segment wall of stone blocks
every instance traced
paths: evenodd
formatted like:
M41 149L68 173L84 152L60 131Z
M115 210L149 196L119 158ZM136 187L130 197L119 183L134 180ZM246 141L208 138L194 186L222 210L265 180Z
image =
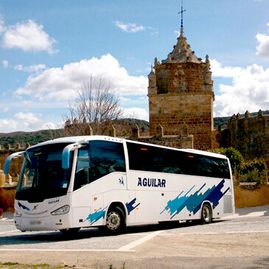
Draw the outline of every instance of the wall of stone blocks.
M202 90L208 90L212 91L213 82L211 79L211 72L209 72L205 63L193 63L187 62L189 63L167 63L158 65L155 67L156 75L157 93L174 93L182 91L195 92L199 92ZM211 87L207 87L209 83Z
M194 136L194 148L207 150L212 147L213 116L213 93L205 93L197 92L195 93L176 93L178 94L171 93L151 95L149 100L150 122L150 134L154 135L158 126L161 125L165 128L165 135L177 135L190 134Z
M235 115L232 117L228 123L227 128L222 134L222 139L231 146L237 149L242 153L245 158L249 159L260 158L258 157L264 158L269 161L269 115L263 115L261 111L260 111L257 116L250 116L248 112L246 112L245 116Z

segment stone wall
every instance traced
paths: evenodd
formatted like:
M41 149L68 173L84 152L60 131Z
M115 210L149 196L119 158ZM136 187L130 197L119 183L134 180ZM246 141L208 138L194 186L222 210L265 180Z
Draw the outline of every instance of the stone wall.
M149 125L147 121L140 120L134 119L123 119L119 120L109 121L105 122L96 124L96 123L79 122L75 121L73 122L67 121L65 124L63 132L65 136L88 135L104 135L111 136L115 137L116 136L124 138L129 138L132 134L132 128L139 128L141 133L148 135L149 129Z
M5 211L9 211L13 212L14 210L14 204L16 189L16 187L12 186L14 187L4 187L6 188L0 187L0 208L4 209L2 210Z
M211 73L208 66L209 62L200 62L196 63L190 62L178 62L167 62L159 64L161 63L155 65L156 83L157 94L165 93L190 92L197 92L206 91L211 92L212 90L213 81L211 79Z
M132 134L133 135L129 137L129 139L142 142L160 145L169 147L180 148L193 148L193 137L192 135L188 135L187 133L179 135L167 135L165 134L165 130L160 124L156 129L155 135L154 136L146 135L141 135L140 132L139 128L133 128Z
M25 150L26 148L30 146L29 144L25 145L22 145L18 143L15 146L9 145L6 147L0 146L0 181L1 181L4 175L1 171L3 170L5 161L8 156L13 153L16 152ZM10 173L10 175L15 181L20 171L20 168L22 164L23 158L21 157L14 159L11 163L9 171ZM6 177L4 181L9 182L10 178ZM0 185L1 187L1 183Z
M139 122L139 126L135 121L126 121L122 120L122 121L113 122L105 126L100 126L99 125L97 129L93 124L82 123L75 125L71 124L65 126L67 134L70 131L73 135L72 129L78 130L82 129L86 131L85 135L108 135L108 136L124 138L132 140L173 147L180 148L193 148L193 135L190 135L187 128L186 129L184 125L180 130L177 129L174 133L170 125L163 126L158 122L156 123L155 130L154 134L150 135L149 130L149 125L145 122ZM84 129L83 125L87 125Z
M252 207L258 206L269 205L269 186L265 185L262 185L252 190L243 187L237 186L234 187L235 199L235 207L237 208Z
M221 135L219 137L219 142L222 147L227 147L231 146L237 149L241 152L245 159L264 158L267 162L267 167L269 167L269 114L263 115L262 111L259 111L257 115L252 116L247 112L243 115L238 114L231 117L227 125L227 129L221 131Z
M198 92L196 93L179 93L175 95L170 93L158 95L151 95L149 104L150 110L150 134L152 135L156 133L156 128L161 124L165 129L167 135L178 135L191 134L194 138L194 148L206 150L212 147L212 133L213 129L212 124L212 109L213 99L211 94L202 94Z

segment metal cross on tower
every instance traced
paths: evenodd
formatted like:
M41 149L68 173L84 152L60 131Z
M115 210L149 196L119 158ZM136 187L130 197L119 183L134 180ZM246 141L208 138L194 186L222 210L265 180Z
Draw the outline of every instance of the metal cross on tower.
M183 13L187 11L183 8L183 0L181 3L181 11L177 13L180 14L181 18L180 32L181 36L184 32L184 28L183 25L184 27L183 22Z

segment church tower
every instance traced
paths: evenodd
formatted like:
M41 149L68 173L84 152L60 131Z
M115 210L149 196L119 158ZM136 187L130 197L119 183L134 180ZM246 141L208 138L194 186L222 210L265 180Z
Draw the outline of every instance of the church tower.
M184 10L181 7L181 25L180 34L177 39L177 43L166 59L160 62L155 57L154 65L148 77L149 81L148 89L150 124L150 134L155 136L157 128L162 127L165 135L193 135L193 148L198 149L206 150L212 147L213 115L213 106L214 96L212 76L210 69L210 63L208 55L204 61L196 56L188 43L183 30L183 14Z

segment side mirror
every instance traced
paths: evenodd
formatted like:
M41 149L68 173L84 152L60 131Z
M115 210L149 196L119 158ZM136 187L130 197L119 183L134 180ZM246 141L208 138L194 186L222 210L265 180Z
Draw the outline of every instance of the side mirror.
M25 151L22 151L14 153L10 155L9 155L5 161L4 168L4 174L7 175L8 175L10 164L12 160L21 156L23 156Z
M62 156L62 168L64 169L68 169L70 166L70 159L71 151L75 151L74 150L82 147L85 146L85 142L81 142L83 143L75 143L68 145L63 149Z

